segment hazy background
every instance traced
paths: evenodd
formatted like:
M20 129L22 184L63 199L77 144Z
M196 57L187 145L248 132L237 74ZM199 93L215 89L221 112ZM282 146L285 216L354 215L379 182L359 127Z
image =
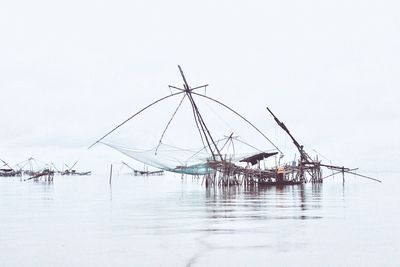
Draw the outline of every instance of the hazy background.
M59 164L81 159L80 167L84 169L99 167L99 171L106 171L110 162L122 159L122 155L101 145L87 151L88 146L115 125L135 112L144 105L169 93L168 84L181 85L181 81L176 64L182 64L191 85L210 84L207 94L223 101L247 116L281 147L289 146L290 142L264 111L268 104L309 150L315 149L336 163L378 172L399 170L400 146L398 139L400 126L399 92L400 78L400 34L399 3L394 1L279 1L274 3L263 1L40 1L2 1L0 5L0 112L1 120L0 143L0 158L16 163L32 156Z

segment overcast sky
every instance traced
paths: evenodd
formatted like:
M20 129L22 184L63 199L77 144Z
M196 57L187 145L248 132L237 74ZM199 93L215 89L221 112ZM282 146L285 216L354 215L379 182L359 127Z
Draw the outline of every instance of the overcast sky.
M315 149L335 163L358 167L368 170L399 170L400 148L400 110L398 106L400 79L400 5L398 1L353 1L81 1L17 1L0 2L0 79L1 105L0 157L14 163L35 156L45 161L70 162L80 159L83 169L99 164L105 165L123 156L101 145L87 151L88 145L146 104L169 93L168 84L182 85L176 64L182 65L192 86L206 83L211 84L206 94L218 99L235 108L258 125L280 146L288 146L289 142L264 109L268 105L310 150ZM159 119L154 111L153 121Z

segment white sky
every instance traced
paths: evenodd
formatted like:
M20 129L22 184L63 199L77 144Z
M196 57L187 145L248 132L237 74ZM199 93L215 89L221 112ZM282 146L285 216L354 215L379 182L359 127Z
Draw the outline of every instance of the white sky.
M118 123L151 101L169 93L168 84L181 85L177 64L182 65L192 86L209 83L208 95L223 101L248 117L263 129L280 146L289 146L288 141L265 112L268 105L309 149L314 148L338 164L360 167L366 170L399 170L400 146L398 139L400 128L399 88L400 84L400 5L398 1L228 1L1 1L0 6L0 79L1 105L0 157L14 163L33 156L46 161L71 162L80 159L83 168L100 164L104 165L124 157L111 150L100 146L88 151L87 146Z

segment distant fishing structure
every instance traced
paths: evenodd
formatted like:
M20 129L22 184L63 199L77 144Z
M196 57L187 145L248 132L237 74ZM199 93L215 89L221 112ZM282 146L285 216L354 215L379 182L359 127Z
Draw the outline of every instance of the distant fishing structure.
M0 177L18 177L22 176L22 172L20 170L16 170L9 165L8 163L1 159L0 158L0 163L1 161L2 165L0 168Z
M194 87L190 87L181 67L177 65L183 81L183 88L169 85L169 88L177 91L152 102L115 127L91 145L89 149L100 142L140 162L160 169L160 170L194 176L203 178L203 183L207 186L229 186L242 185L246 186L255 185L259 186L292 185L307 183L321 183L325 179L341 172L344 181L345 174L349 174L379 182L380 180L356 173L356 169L322 163L317 156L313 159L309 155L293 136L284 123L280 121L267 106L267 110L272 116L276 122L289 136L300 154L300 159L289 164L277 164L271 167L262 167L260 163L273 156L280 159L284 157L283 152L256 126L237 111L220 101L199 92L198 89L206 89L208 84ZM156 146L150 149L140 149L103 142L105 138L125 124L149 108L167 99L181 95L181 100L167 123ZM204 99L220 106L237 116L248 125L248 129L257 132L273 149L268 151L262 150L249 144L233 133L217 140L210 130L200 110L197 102L198 98ZM198 134L203 145L200 149L188 149L169 145L163 142L163 138L175 116L181 107L184 100L188 100L190 104ZM237 153L234 146L239 143L255 149L258 153ZM334 172L324 178L322 167ZM111 180L112 169L109 176Z
M71 175L86 176L91 175L91 171L78 171L75 169L74 168L77 164L79 161L79 160L69 167L70 166L65 163L64 164L67 168L66 170L60 171L58 172L62 175ZM55 167L54 164L53 166Z
M21 171L24 175L30 176L34 176L41 173L45 170L50 170L52 169L51 165L45 162L40 160L33 157L29 157L28 159L23 161L16 164L16 168Z
M73 169L78 162L77 160L71 167L64 163L67 169L61 171L56 167L54 163L47 163L37 159L33 157L28 158L28 159L18 163L13 167L2 159L0 161L3 164L0 169L0 177L18 177L29 176L22 180L26 181L31 180L38 181L43 180L47 182L52 182L55 174L62 175L78 175L82 176L91 175L91 171L80 172Z
M120 162L111 164L114 166L119 165L121 166L121 168L125 167L129 169L131 171L125 174L136 176L160 176L164 175L164 171L162 170L149 170L147 165L145 165L143 166L143 170L140 170L131 166L131 165L123 161Z
M30 177L24 180L24 181L33 180L37 182L38 181L43 179L44 181L48 182L52 182L54 177L54 171L49 169L45 169L41 171L36 173Z

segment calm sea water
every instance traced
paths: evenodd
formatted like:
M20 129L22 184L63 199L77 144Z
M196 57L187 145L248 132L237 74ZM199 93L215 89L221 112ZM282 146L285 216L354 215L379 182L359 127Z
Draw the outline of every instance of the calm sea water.
M22 182L17 178L0 178L0 266L400 266L400 196L398 186L400 175L394 174L378 175L385 181L381 184L348 176L344 187L339 176L318 186L311 185L256 189L246 188L206 189L200 181L169 174L161 177L114 176L111 188L106 175L94 175L90 177L55 177L53 183L28 181Z

